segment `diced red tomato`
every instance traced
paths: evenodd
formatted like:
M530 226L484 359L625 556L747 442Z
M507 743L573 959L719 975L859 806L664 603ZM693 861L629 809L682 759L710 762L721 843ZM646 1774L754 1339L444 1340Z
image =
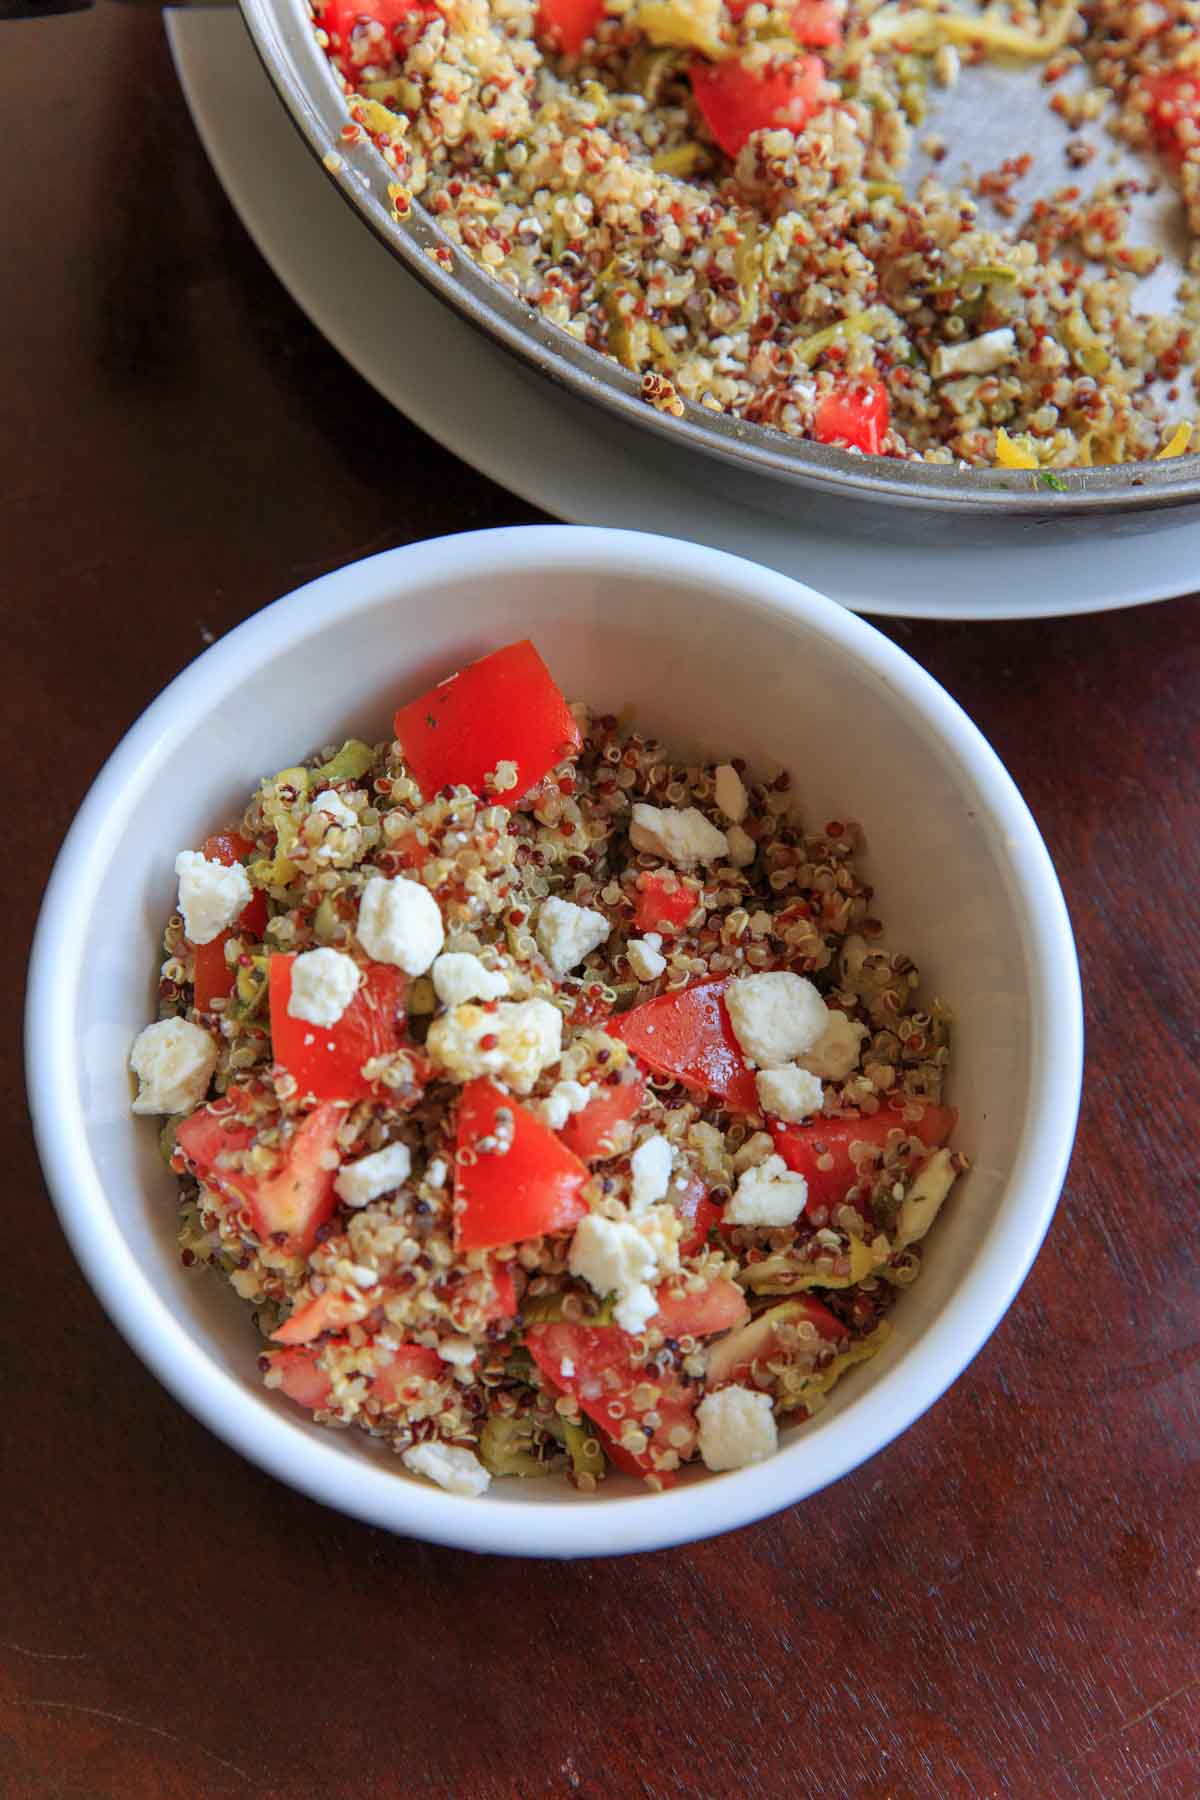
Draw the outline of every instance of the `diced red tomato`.
M359 73L359 66L348 57L356 26L384 25L390 47L375 46L370 60L375 65L386 66L389 61L389 50L412 44L431 18L438 16L440 9L432 0L318 0L317 21L329 35L338 65L352 78Z
M714 140L733 158L755 131L784 128L798 133L823 104L822 92L825 70L821 57L804 55L786 62L768 64L763 71L749 69L738 59L713 63L697 56L688 70L695 100Z
M489 1322L515 1317L517 1310L517 1301L514 1277L510 1265L493 1261L491 1266L492 1282L495 1299L485 1316Z
M751 1373L755 1362L762 1364L781 1353L780 1326L808 1322L826 1342L838 1342L847 1336L846 1329L824 1305L808 1296L801 1296L775 1306L729 1337L722 1340L709 1351L706 1381L710 1389L745 1380Z
M331 1395L331 1383L329 1375L317 1362L317 1352L307 1347L296 1346L265 1353L267 1362L282 1375L280 1391L297 1403L311 1410L327 1405Z
M797 0L789 14L788 22L792 35L802 44L816 48L836 46L842 42L842 25L834 0Z
M537 20L537 36L568 55L577 55L587 41L593 37L605 13L604 0L541 0Z
M459 1152L470 1151L469 1161L456 1161L454 1239L458 1250L493 1248L571 1229L588 1210L580 1192L589 1175L585 1166L546 1125L486 1077L465 1085L459 1102L457 1140ZM480 1140L506 1136L511 1129L511 1140L504 1154L477 1149ZM506 1112L512 1124L499 1117Z
M377 1097L379 1086L363 1076L362 1068L370 1059L396 1051L404 1041L405 1024L404 999L406 982L401 970L387 964L366 964L365 981L339 1020L332 1027L322 1027L288 1013L295 954L276 954L269 959L269 993L272 1045L275 1062L296 1079L300 1094L322 1099L352 1101Z
M583 1110L571 1116L558 1134L565 1145L583 1161L602 1160L616 1153L613 1143L613 1134L622 1123L633 1120L645 1100L645 1086L640 1076L632 1080L593 1089L593 1096Z
M677 1209L685 1223L685 1232L679 1243L680 1257L692 1256L704 1248L711 1230L721 1219L721 1211L710 1197L707 1187L699 1177L692 1176L677 1202Z
M1159 149L1174 161L1179 162L1190 145L1200 141L1200 70L1192 68L1175 68L1143 78L1142 86L1149 100L1148 119Z
M210 1011L213 999L227 997L233 990L235 972L225 959L225 946L231 936L238 935L254 941L261 941L266 928L268 912L266 894L257 890L240 915L234 928L223 932L206 945L193 946L194 966L194 1006L201 1011ZM207 859L230 867L247 859L254 850L253 842L234 832L221 832L208 837L201 846L201 854Z
M879 454L890 423L890 411L887 390L877 376L841 380L818 404L812 427L813 436L818 442L844 444L868 454Z
M886 1145L890 1133L898 1129L915 1137L932 1149L947 1143L958 1119L955 1108L927 1105L920 1121L909 1122L886 1107L870 1117L820 1120L802 1125L771 1123L776 1149L791 1169L803 1175L808 1183L807 1212L836 1206L845 1200L848 1189L856 1184L856 1169L850 1153L852 1144L867 1143L879 1149ZM829 1167L821 1167L826 1158L832 1159Z
M434 1349L405 1343L389 1353L376 1348L375 1354L380 1363L372 1383L372 1391L385 1405L405 1400L414 1383L438 1379L445 1374L445 1368ZM299 1404L311 1409L327 1405L331 1397L331 1378L318 1362L319 1350L309 1345L296 1345L265 1353L267 1361L282 1373L281 1391Z
M610 1408L623 1407L623 1416L638 1421L652 1409L660 1421L648 1435L651 1440L646 1452L635 1455L626 1451L613 1458L623 1468L643 1475L657 1474L665 1487L671 1484L670 1473L656 1470L649 1451L675 1449L669 1437L675 1427L692 1424L700 1389L672 1370L662 1377L634 1360L635 1339L616 1326L590 1327L562 1321L530 1326L526 1332L527 1347L546 1378L560 1390L574 1395L584 1413L598 1425L607 1439L621 1427ZM639 1408L633 1399L636 1389L652 1381L658 1393L652 1404ZM563 1374L564 1359L572 1374Z
M697 1294L671 1295L669 1282L660 1291L659 1310L649 1323L669 1338L677 1339L686 1335L698 1338L715 1335L743 1324L749 1315L749 1308L743 1292L732 1279L721 1278L711 1281L707 1288Z
M757 1109L755 1078L746 1065L732 1028L723 997L730 978L702 981L680 991L662 995L612 1020L605 1029L622 1039L633 1053L655 1072L678 1080L693 1090L713 1093L732 1111L745 1112Z
M562 759L580 748L580 732L565 700L532 643L524 639L469 665L395 713L394 730L409 768L427 801L445 786L462 783L478 795L486 792L486 779L504 760L516 764L517 782L505 797L514 801L538 783Z
M638 896L635 907L634 922L640 932L660 931L664 927L681 928L699 903L697 889L680 880L672 887L667 886L661 873L652 871L641 874L638 879Z
M339 1330L362 1319L370 1309L370 1301L349 1301L328 1287L322 1294L313 1297L293 1312L271 1336L273 1341L285 1345L305 1344L327 1332Z
M223 1167L219 1161L222 1152L246 1150L255 1138L253 1128L207 1106L180 1123L175 1140L200 1181L249 1213L255 1233L264 1245L276 1245L288 1256L306 1256L315 1245L318 1228L327 1221L337 1206L333 1185L338 1165L326 1166L326 1159L337 1150L336 1135L345 1116L344 1109L327 1102L311 1111L286 1143L281 1167L272 1175L256 1175Z

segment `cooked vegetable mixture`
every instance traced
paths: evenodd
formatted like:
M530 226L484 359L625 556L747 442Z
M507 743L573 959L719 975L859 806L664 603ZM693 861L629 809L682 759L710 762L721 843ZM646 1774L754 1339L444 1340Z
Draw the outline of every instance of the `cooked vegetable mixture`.
M808 1417L844 1372L879 1349L893 1296L919 1274L920 1243L965 1161L948 1143L956 1118L942 1098L950 1051L945 1010L920 1003L911 959L888 948L855 864L858 828L836 819L809 833L797 822L787 773L755 780L742 762L683 764L617 719L567 704L529 641L489 654L395 712L393 742L348 742L262 781L237 825L178 855L179 907L166 926L159 1015L133 1045L137 1112L165 1115L162 1150L181 1179L182 1261L219 1269L257 1313L263 1379L328 1426L360 1426L452 1493L482 1493L493 1476L565 1476L590 1492L612 1464L663 1489L692 1458L715 1470L743 1467L775 1449L778 1420Z
M347 145L369 133L383 149L398 217L419 198L446 235L432 254L449 269L463 252L571 335L640 374L646 401L668 414L692 403L795 435L878 455L1034 470L1177 456L1189 448L1194 395L1178 380L1196 345L1199 266L1193 243L1176 312L1138 314L1137 284L1161 259L1153 248L1128 242L1137 183L1109 177L1086 190L1080 176L1096 147L1070 136L1105 111L1116 136L1160 157L1179 184L1191 231L1200 231L1200 6L1194 0L1003 1L981 11L945 0L313 0L318 35L348 89ZM963 65L998 56L1040 66L1047 96L1063 125L1064 186L1024 205L1011 192L1031 161L1014 132L1014 155L973 182L973 192L949 191L931 174L907 197L901 183L933 87L971 78ZM1081 92L1060 80L1084 66L1094 79ZM946 144L926 137L919 149L937 163ZM1159 157L1147 155L1146 183L1160 179Z

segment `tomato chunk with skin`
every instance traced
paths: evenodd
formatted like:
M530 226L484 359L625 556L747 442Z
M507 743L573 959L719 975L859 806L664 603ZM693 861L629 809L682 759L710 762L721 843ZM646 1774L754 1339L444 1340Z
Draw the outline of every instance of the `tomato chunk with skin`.
M840 45L843 35L841 21L834 0L797 0L788 17L789 29L798 42L815 49Z
M1175 68L1144 77L1141 85L1148 101L1148 119L1156 142L1160 150L1175 162L1181 161L1188 148L1194 143L1200 144L1200 69Z
M355 82L361 74L361 67L351 55L356 28L383 25L387 44L374 43L369 61L374 65L385 66L389 63L389 47L392 54L412 44L428 22L439 15L441 9L431 0L319 0L317 22L328 33L338 66Z
M458 1158L455 1169L454 1247L460 1250L493 1248L568 1230L589 1210L581 1192L589 1174L584 1164L547 1126L491 1081L483 1077L465 1085L460 1099L457 1126ZM501 1145L508 1139L507 1151L480 1149L490 1141Z
M487 791L487 779L503 761L516 765L516 784L499 796L511 802L535 787L551 769L580 746L580 731L565 701L533 644L525 639L478 660L395 713L394 730L411 773L428 801L443 787L462 783L479 796Z
M770 1126L776 1149L790 1169L804 1176L808 1184L806 1211L810 1215L818 1208L831 1208L845 1201L848 1190L856 1184L857 1172L851 1156L851 1145L864 1142L882 1150L895 1129L916 1137L930 1149L946 1144L957 1122L957 1111L950 1107L927 1105L920 1121L909 1121L886 1107L870 1117L839 1119L820 1119L804 1125L788 1125L776 1122ZM820 1166L826 1158L832 1159L830 1167Z
M310 1409L328 1406L333 1395L330 1375L318 1362L319 1350L309 1345L296 1345L265 1353L267 1362L282 1375L280 1390L297 1403ZM416 1382L440 1379L446 1371L435 1350L420 1345L402 1344L389 1353L375 1351L380 1363L372 1382L372 1392L386 1404L405 1400L407 1390Z
M228 997L234 987L235 971L225 959L225 945L234 934L260 943L265 932L268 915L267 897L262 891L256 891L240 915L234 927L221 933L207 944L193 946L194 982L193 1002L198 1011L210 1011L214 999ZM253 842L234 832L220 832L208 837L201 846L201 853L207 860L219 862L228 867L247 860L254 851Z
M613 1143L613 1134L619 1126L635 1117L645 1100L645 1086L641 1077L633 1080L596 1088L586 1107L570 1117L558 1134L563 1143L577 1156L584 1161L602 1160L616 1153Z
M333 1183L337 1172L337 1134L346 1112L340 1106L325 1103L308 1114L283 1147L281 1166L274 1173L261 1175L222 1166L219 1160L223 1152L246 1150L257 1136L252 1126L230 1120L230 1115L205 1107L179 1124L175 1141L201 1182L249 1213L254 1231L264 1246L277 1245L286 1255L306 1256L315 1245L318 1229L332 1216L337 1204Z
M296 1346L265 1353L265 1359L273 1370L278 1371L281 1376L279 1390L298 1404L310 1410L327 1406L331 1397L331 1381L327 1372L318 1364L316 1351L303 1346Z
M741 1326L749 1316L749 1308L744 1294L734 1281L722 1277L710 1282L707 1288L698 1293L671 1294L668 1283L660 1292L658 1311L649 1324L662 1331L666 1337L674 1339L689 1335L697 1338L710 1336Z
M386 964L366 964L364 983L334 1026L322 1027L288 1013L295 954L271 955L269 967L269 992L272 1044L275 1062L297 1081L299 1092L319 1099L353 1101L377 1097L380 1088L361 1073L364 1065L372 1059L398 1050L404 1042L406 1016L404 1012L405 978L401 970Z
M638 896L633 921L640 932L660 931L664 926L679 928L684 925L698 904L699 896L695 889L682 882L669 889L661 874L652 871L641 875L638 880Z
M540 1370L555 1387L576 1397L582 1411L597 1424L606 1439L612 1438L622 1425L609 1409L614 1405L624 1407L624 1417L638 1422L650 1410L657 1414L660 1422L647 1433L650 1441L645 1452L620 1451L613 1459L628 1472L656 1476L664 1487L671 1485L671 1472L657 1469L650 1452L674 1450L683 1460L679 1447L671 1442L671 1432L681 1426L691 1428L701 1391L673 1369L662 1375L635 1361L636 1340L617 1326L589 1327L561 1321L529 1326L525 1342ZM635 1391L645 1383L658 1391L654 1400L639 1411L634 1401Z
M679 1255L684 1258L694 1255L704 1248L711 1230L721 1220L721 1210L711 1198L704 1182L693 1175L675 1203L685 1228L678 1247Z
M820 56L802 55L792 60L752 70L736 60L711 63L701 57L693 58L689 73L695 101L713 138L728 155L735 158L748 139L759 130L787 129L798 133L821 107L825 68Z
M622 1040L635 1055L654 1072L676 1079L695 1091L711 1092L731 1110L742 1113L757 1109L758 1101L753 1073L747 1067L730 1022L724 999L730 977L701 981L677 992L664 994L612 1020L605 1029Z
M879 454L890 423L890 411L887 390L877 376L857 379L844 378L818 403L812 426L813 437L819 442L844 444L868 454Z
M585 43L593 37L605 14L604 0L541 0L537 18L537 36L569 56L577 55Z

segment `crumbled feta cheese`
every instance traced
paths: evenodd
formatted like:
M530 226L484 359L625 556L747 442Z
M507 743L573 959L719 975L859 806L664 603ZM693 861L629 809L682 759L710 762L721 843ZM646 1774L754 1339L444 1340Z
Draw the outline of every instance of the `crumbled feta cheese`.
M560 1375L565 1380L573 1378L576 1372L576 1365L572 1359L565 1357L561 1360L560 1367Z
M698 808L662 810L640 802L633 805L629 839L635 849L656 854L680 868L688 868L699 862L714 862L726 856L728 847L726 835L708 821Z
M571 1116L585 1109L592 1097L592 1089L573 1080L562 1080L555 1084L551 1092L541 1104L541 1116L550 1129L558 1131L564 1127Z
M331 948L323 947L297 955L292 967L290 991L287 1010L289 1015L323 1027L330 1027L337 1023L356 994L360 979L359 967L350 956Z
M535 939L542 954L556 975L562 977L609 937L610 925L600 912L552 896L541 903L535 930Z
M448 1165L445 1159L440 1157L435 1157L428 1163L424 1179L429 1187L436 1189L442 1188L445 1184L448 1173Z
M940 1148L933 1153L916 1173L899 1209L895 1239L897 1248L903 1248L922 1239L932 1225L956 1178L957 1172L953 1165L953 1154L948 1148Z
M656 1133L638 1145L631 1158L632 1189L630 1203L632 1210L640 1213L667 1193L673 1165L673 1150L667 1139Z
M697 1410L700 1455L711 1471L726 1471L742 1468L770 1457L778 1447L778 1435L770 1396L735 1384L705 1395Z
M829 1081L842 1081L858 1068L863 1042L869 1034L867 1027L850 1019L842 1012L830 1008L825 1027L815 1044L805 1053L797 1058L800 1067L813 1075Z
M459 1369L468 1369L476 1362L478 1355L477 1347L466 1337L456 1337L442 1341L437 1347L437 1353L440 1359Z
M139 1034L131 1049L130 1064L139 1081L139 1091L131 1109L138 1114L172 1114L190 1111L204 1100L217 1063L218 1051L212 1035L197 1025L176 1016L147 1026Z
M757 1094L764 1111L788 1122L798 1122L818 1111L822 1105L823 1091L821 1081L808 1071L793 1066L758 1072L756 1079Z
M746 1170L757 1166L774 1154L774 1141L768 1132L756 1132L740 1146L733 1158L733 1168L735 1173L740 1174Z
M444 928L438 904L429 890L415 880L374 876L368 881L362 893L357 928L358 939L372 959L397 966L411 977L427 973L444 944Z
M646 940L632 939L627 942L627 953L630 966L637 980L647 982L657 979L665 970L667 966L666 958Z
M394 1142L341 1168L334 1182L335 1193L345 1204L356 1208L365 1206L373 1200L400 1187L408 1178L411 1168L410 1151L404 1143Z
M470 1000L491 1000L500 998L509 992L508 977L503 971L489 970L475 954L462 952L447 952L437 957L432 967L432 981L437 998L443 1005L454 1006Z
M715 800L720 811L734 824L739 824L744 819L748 805L747 791L736 769L730 764L717 766L715 773Z
M653 1284L657 1277L679 1269L678 1242L682 1224L669 1205L651 1206L638 1221L611 1220L599 1214L589 1214L577 1225L567 1260L570 1272L590 1285L600 1296L615 1294L614 1320L621 1328L635 1334L641 1331L659 1308Z
M731 983L725 997L732 1028L746 1059L761 1067L778 1069L815 1047L827 1023L828 1009L814 985L806 979L788 971L761 972Z
M734 868L744 868L752 864L757 853L757 846L754 839L739 825L734 824L727 833L727 860Z
M329 817L331 821L343 829L358 825L357 815L332 788L321 793L313 803L314 810L320 811Z
M558 1061L561 1055L562 1013L548 1001L539 998L520 1002L499 1002L491 1012L471 1003L456 1006L436 1019L429 1030L425 1049L449 1078L462 1083L487 1073L508 1082L518 1094L528 1094L542 1071Z
M245 869L239 862L229 866L206 859L200 852L183 851L176 857L175 872L179 878L178 907L183 918L186 936L192 945L206 945L231 926L251 900L253 891Z
M476 1497L483 1494L490 1484L490 1474L472 1451L463 1447L447 1445L435 1440L428 1440L403 1451L402 1462L414 1473L425 1476L450 1493L463 1496Z
M804 1209L807 1198L807 1182L804 1177L789 1170L782 1156L772 1155L761 1163L749 1169L742 1175L732 1198L725 1208L724 1217L727 1223L756 1227L783 1227L794 1223Z
M1003 327L983 334L976 338L936 347L931 360L931 374L936 381L948 376L981 375L993 372L1016 356L1016 339L1012 327Z

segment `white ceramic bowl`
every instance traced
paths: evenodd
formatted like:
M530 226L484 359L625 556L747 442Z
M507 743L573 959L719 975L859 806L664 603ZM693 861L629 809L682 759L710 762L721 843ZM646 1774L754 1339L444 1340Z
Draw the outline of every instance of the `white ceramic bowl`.
M1069 919L1047 851L1011 779L975 727L928 674L870 626L789 579L724 554L649 535L548 526L463 535L386 553L320 579L252 617L187 668L129 732L99 776L64 845L44 903L33 955L27 1014L28 1082L41 1157L60 1216L79 1261L110 1316L142 1358L193 1413L248 1458L323 1502L398 1532L486 1552L586 1555L653 1549L737 1527L805 1497L863 1462L917 1418L974 1357L1015 1296L1050 1222L1073 1143L1082 1070L1081 995ZM343 734L385 737L394 704L487 648L530 634L567 693L609 710L633 703L640 724L676 748L782 761L812 822L850 815L864 822L887 943L910 952L956 1015L951 1098L962 1114L957 1140L975 1165L930 1239L923 1279L900 1300L887 1350L840 1383L829 1406L765 1464L715 1477L697 1468L669 1493L653 1495L621 1476L587 1498L556 1482L497 1482L484 1499L457 1498L411 1478L362 1434L324 1431L260 1384L249 1312L218 1279L181 1270L174 1243L175 1182L158 1157L156 1122L131 1116L128 1047L153 1010L161 926L174 903L173 856L237 814L258 777Z

